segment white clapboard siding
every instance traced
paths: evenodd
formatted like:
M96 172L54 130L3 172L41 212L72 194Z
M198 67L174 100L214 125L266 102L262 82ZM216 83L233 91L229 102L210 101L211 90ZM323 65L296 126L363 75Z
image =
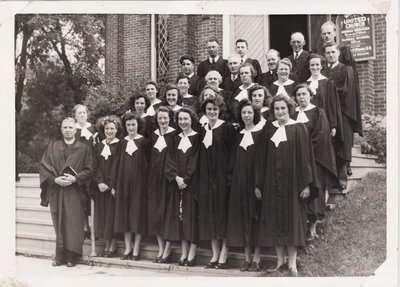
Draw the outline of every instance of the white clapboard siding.
M267 67L266 62L265 55L268 49L268 16L262 15L257 16L239 15L231 16L231 52L235 52L235 43L237 39L244 39L248 42L249 46L249 51L248 56L259 61L263 72L267 71Z

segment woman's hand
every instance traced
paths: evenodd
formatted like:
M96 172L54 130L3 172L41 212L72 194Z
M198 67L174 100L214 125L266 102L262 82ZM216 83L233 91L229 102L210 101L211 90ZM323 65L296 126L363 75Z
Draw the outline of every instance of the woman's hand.
M183 178L178 176L176 176L175 180L176 180L178 187L178 188L182 190L186 188L187 186L184 182Z
M109 186L104 183L100 183L99 182L98 187L101 193L102 192L106 192L109 188Z
M71 184L75 183L76 181L76 177L72 175L66 173L64 174L65 180L66 180L70 182L71 182Z
M113 197L115 197L116 191L113 187L111 190L111 195L112 193Z
M331 131L331 137L334 137L336 134L336 128L332 128Z
M301 193L300 196L301 199L305 199L309 197L310 195L310 187L308 186L306 186Z
M260 189L256 187L255 190L255 195L258 200L261 200L262 196Z

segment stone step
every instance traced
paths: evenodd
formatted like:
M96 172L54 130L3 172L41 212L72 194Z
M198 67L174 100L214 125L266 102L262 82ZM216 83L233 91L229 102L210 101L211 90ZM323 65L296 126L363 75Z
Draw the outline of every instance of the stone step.
M27 197L36 198L40 199L40 196L41 190L38 184L30 183L18 183L17 181L16 186L16 196L19 197Z
M351 167L372 167L381 168L385 168L387 167L383 164L380 164L378 163L373 159L364 158L360 157L352 157Z
M15 201L17 206L20 205L25 206L36 207L40 207L40 198L32 197L16 197L16 201ZM46 207L43 207L43 209L46 209Z
M37 206L39 207L32 206L26 205L28 206L21 205L17 205L16 208L16 218L27 218L35 220L40 220L51 221L50 209L45 207Z

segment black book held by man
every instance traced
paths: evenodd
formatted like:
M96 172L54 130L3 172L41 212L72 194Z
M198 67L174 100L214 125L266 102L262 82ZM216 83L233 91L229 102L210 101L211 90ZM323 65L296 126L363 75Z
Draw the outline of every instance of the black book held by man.
M61 174L61 175L68 174L74 176L78 175L77 174L77 172L70 166L65 167L62 171Z

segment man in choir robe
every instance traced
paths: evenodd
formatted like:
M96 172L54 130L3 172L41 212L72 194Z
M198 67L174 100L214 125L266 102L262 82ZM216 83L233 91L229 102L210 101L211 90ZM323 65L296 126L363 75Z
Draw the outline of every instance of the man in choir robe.
M277 65L280 59L280 54L277 50L273 49L270 49L266 54L267 65L269 70L266 72L262 74L261 85L265 87L269 90L272 83L276 81L278 79L277 70Z
M296 32L291 35L290 44L292 48L293 52L288 58L292 63L293 67L293 71L292 78L295 82L300 83L304 83L312 75L308 67L309 55L311 54L307 51L303 50L303 48L306 43L305 39L303 34L299 32Z
M208 57L205 61L200 62L197 68L197 74L199 78L199 91L200 93L205 85L205 77L209 71L214 70L218 71L222 78L223 79L229 75L230 75L229 69L227 63L227 61L218 55L219 51L219 43L216 37L212 37L207 40L206 46L207 48Z
M226 77L223 81L222 88L226 91L231 93L235 90L242 84L240 80L239 73L239 69L241 65L241 59L240 55L236 54L231 54L228 58L228 66L230 71L230 75Z
M61 126L62 140L52 141L47 147L42 158L40 165L40 181L42 205L46 206L50 203L50 210L56 236L56 244L55 257L52 264L54 266L58 266L65 262L69 268L75 266L78 256L82 254L82 249L84 238L84 199L85 187L90 181L92 176L93 164L92 150L89 146L75 139L76 125L74 118L65 118Z
M257 59L252 59L248 57L248 43L246 40L242 39L238 39L235 44L235 48L237 55L238 53L241 57L241 64L247 63L246 62L251 64L255 70L257 74L254 79L254 82L259 83L261 82L262 74L262 70L260 65Z
M189 80L189 87L188 94L195 96L199 96L200 92L198 89L198 85L199 77L194 73L194 69L195 65L194 58L191 56L185 55L180 58L180 62L182 70L182 71L183 72L178 75L178 79L183 75L187 77Z
M337 158L336 161L338 170L338 174L341 190L346 189L347 183L347 166L350 164L352 155L353 133L357 133L362 137L362 130L361 113L359 93L356 91L359 89L357 80L354 76L354 72L351 66L349 66L339 63L340 50L335 43L324 45L325 51L325 56L328 62L326 74L329 79L334 81L336 86L341 107L343 128L343 145L341 149L335 146Z

